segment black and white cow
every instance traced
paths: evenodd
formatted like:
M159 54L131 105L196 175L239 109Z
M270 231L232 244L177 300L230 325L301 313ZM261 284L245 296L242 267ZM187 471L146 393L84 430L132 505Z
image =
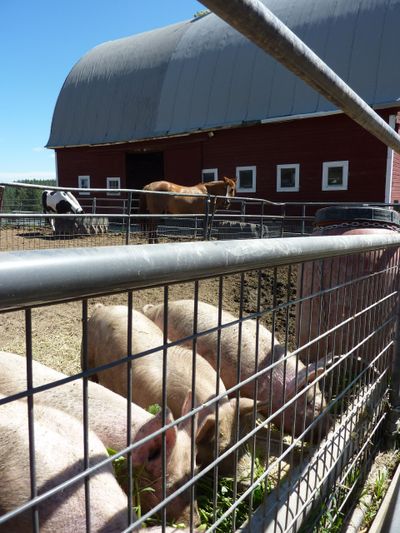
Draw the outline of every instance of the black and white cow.
M76 198L69 192L59 191L45 190L42 195L42 204L44 213L51 213L62 214L73 213L80 214L84 212ZM55 232L55 226L54 219L49 219L51 226Z

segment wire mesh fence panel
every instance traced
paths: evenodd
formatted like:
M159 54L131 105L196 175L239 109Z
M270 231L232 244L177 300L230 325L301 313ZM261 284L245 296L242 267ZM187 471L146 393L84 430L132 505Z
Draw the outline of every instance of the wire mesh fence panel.
M127 222L124 218L120 217L110 222L108 217L96 216L87 217L61 216L54 217L53 222L54 228L52 227L48 218L38 214L20 215L0 215L0 251L45 249L52 248L71 248L89 246L109 246L125 244L127 240Z
M2 470L21 480L17 487L8 483L6 493L0 490L0 531L26 527L39 531L61 530L72 516L82 531L97 531L109 525L113 531L181 523L192 529L199 526L208 531L297 531L344 518L384 434L388 408L397 321L398 236L394 234L323 239L316 237L262 241L198 242L107 248L64 249L3 254L0 276L1 337L0 415L3 429L0 454ZM304 284L306 275L318 281ZM6 440L12 438L12 456Z
M195 197L189 194L128 189L111 190L54 187L50 190L43 186L23 184L5 184L5 199L0 216L0 250L9 250L85 246L106 246L116 244L131 244L194 240L229 240L255 238L270 238L309 235L314 232L315 212L331 204L327 203L305 202L301 203L291 202L286 203L272 202L264 199L235 196L230 197L207 195L196 195L198 208L193 210L186 208L180 211L168 207L171 201L192 201ZM28 200L18 202L8 199L10 191L14 193L13 197L22 193L29 194ZM339 206L362 206L358 203L333 204ZM394 208L395 204L370 204ZM155 207L151 211L149 205Z

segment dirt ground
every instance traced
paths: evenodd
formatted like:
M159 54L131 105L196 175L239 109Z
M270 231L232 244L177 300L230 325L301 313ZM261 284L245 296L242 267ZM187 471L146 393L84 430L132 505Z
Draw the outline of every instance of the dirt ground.
M32 309L32 345L34 358L66 374L71 374L80 370L80 349L82 325L82 303L78 301ZM244 314L256 312L258 307L263 310L270 309L274 305L287 301L287 295L293 296L295 288L295 272L291 274L285 269L275 271L250 272L242 275L232 275L224 277L222 299L224 309L238 316L241 300ZM0 230L0 251L15 250L40 249L67 246L119 245L125 243L125 235L98 235L75 239L59 240L30 231L26 232L16 229ZM3 313L0 318L0 349L25 355L25 319L23 311ZM284 308L274 314L275 331L279 341L285 342L287 332L290 347L294 342L294 311L289 309L288 314ZM164 292L161 287L138 291L133 294L134 308L139 309L147 303L162 303ZM214 305L218 305L219 278L199 281L199 299ZM195 287L194 282L169 286L169 299L193 298ZM89 317L95 303L99 301L105 304L127 304L127 297L126 293L89 300ZM272 313L268 312L262 321L272 328ZM277 295L274 301L273 292Z

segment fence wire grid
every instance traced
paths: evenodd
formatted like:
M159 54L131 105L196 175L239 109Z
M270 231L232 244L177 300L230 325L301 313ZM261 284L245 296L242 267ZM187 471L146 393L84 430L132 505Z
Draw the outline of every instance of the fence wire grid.
M0 463L5 476L22 479L20 491L8 490L8 497L1 506L0 531L67 531L70 523L82 531L130 531L150 526L160 530L182 524L189 530L224 531L308 531L321 519L321 509L344 517L370 462L383 440L389 411L393 364L397 363L398 280L399 238L395 235L337 237L335 241L313 237L223 242L201 242L3 253L0 273L1 337L0 414L3 438L12 443L13 454L3 444Z
M314 228L313 223L316 210L330 205L367 206L360 203L337 203L297 202L281 203L256 198L232 197L226 209L216 208L216 197L204 195L204 209L202 213L184 215L160 213L150 214L141 208L141 198L161 195L165 197L180 196L172 193L127 189L114 189L111 197L107 197L110 189L90 189L53 187L52 190L69 191L78 199L83 210L83 214L44 214L39 195L36 203L29 201L13 203L4 199L0 209L0 251L41 249L65 247L110 246L114 245L203 240L232 240L253 238L257 239L311 235ZM42 185L15 184L3 184L5 189L32 190L41 193L48 188ZM370 203L369 206L397 208L397 204Z

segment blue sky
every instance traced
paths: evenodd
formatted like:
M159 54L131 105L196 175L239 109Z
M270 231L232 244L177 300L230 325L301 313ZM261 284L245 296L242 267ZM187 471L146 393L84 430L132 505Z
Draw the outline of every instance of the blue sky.
M8 0L0 0L0 182L31 178L50 178L55 176L54 152L44 148L49 136L52 116L57 97L64 81L73 65L88 51L100 43L149 30L191 18L197 11L205 9L201 3L192 0Z

